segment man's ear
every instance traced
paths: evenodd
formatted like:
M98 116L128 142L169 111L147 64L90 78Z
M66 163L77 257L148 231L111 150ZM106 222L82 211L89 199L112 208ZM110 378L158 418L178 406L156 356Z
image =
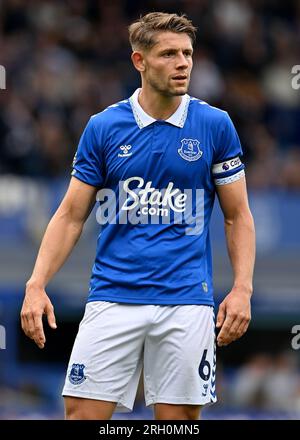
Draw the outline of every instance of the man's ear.
M137 51L133 51L131 58L135 68L140 72L144 72L145 70L145 63L144 58L142 53Z

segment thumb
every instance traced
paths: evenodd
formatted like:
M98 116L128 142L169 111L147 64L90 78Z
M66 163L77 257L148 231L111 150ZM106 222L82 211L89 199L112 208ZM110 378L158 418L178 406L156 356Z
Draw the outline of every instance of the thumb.
M51 328L55 329L57 328L55 316L54 311L54 309L51 303L49 304L48 304L46 308L46 312L48 323Z
M225 319L225 304L223 303L221 303L219 307L219 309L217 317L216 327L219 328L221 327Z

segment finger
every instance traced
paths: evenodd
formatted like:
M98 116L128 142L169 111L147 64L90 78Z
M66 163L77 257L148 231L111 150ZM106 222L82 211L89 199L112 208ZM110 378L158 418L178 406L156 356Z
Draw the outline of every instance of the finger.
M219 307L219 311L218 311L216 327L219 328L223 325L225 318L225 306L222 302Z
M30 338L33 339L34 331L34 322L33 317L31 313L29 313L25 315L25 327L27 331L26 335Z
M27 333L27 329L25 317L23 313L20 314L21 325L22 329L26 336L28 336Z
M37 314L35 315L34 316L34 338L33 338L35 342L38 346L39 348L43 348L45 344L46 340L43 328L42 316L41 314Z
M243 320L242 318L236 317L228 331L228 337L226 342L227 342L228 345L230 343L238 338L237 333L238 335L238 330Z
M249 326L250 321L246 320L247 321L243 320L240 325L237 331L237 339L238 339L243 336L246 332Z
M54 308L53 308L52 304L49 304L46 308L46 312L48 323L51 328L56 329L57 327L56 320L54 312Z
M234 320L234 317L230 315L227 315L225 319L224 323L221 328L221 330L217 338L217 342L219 346L226 345L228 339L229 331Z

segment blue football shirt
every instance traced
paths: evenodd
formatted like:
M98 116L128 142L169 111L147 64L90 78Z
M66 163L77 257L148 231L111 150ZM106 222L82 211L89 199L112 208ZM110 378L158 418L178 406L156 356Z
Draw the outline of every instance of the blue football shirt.
M182 97L181 103L174 114L167 120L156 120L144 112L138 102L139 89L128 99L120 102L91 117L83 133L74 159L72 175L88 184L99 188L97 196L98 205L97 220L101 225L95 261L92 271L88 301L100 300L124 303L173 305L180 304L198 304L213 305L212 261L209 233L209 224L215 196L215 185L227 184L239 179L244 175L244 166L241 161L242 150L238 136L231 120L227 113L187 94Z

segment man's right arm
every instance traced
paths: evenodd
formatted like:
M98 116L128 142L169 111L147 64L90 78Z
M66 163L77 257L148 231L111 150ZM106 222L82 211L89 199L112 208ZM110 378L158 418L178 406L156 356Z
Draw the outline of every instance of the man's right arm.
M74 247L80 236L85 222L89 215L95 203L97 188L86 184L72 176L69 187L63 200L56 212L49 223L43 238L32 274L26 285L26 289L25 296L21 312L21 321L23 330L27 336L35 341L39 348L43 348L45 343L45 338L42 321L42 315L46 314L50 327L56 329L55 317L53 307L49 298L46 293L45 288L48 283L51 279L58 271L64 263Z

